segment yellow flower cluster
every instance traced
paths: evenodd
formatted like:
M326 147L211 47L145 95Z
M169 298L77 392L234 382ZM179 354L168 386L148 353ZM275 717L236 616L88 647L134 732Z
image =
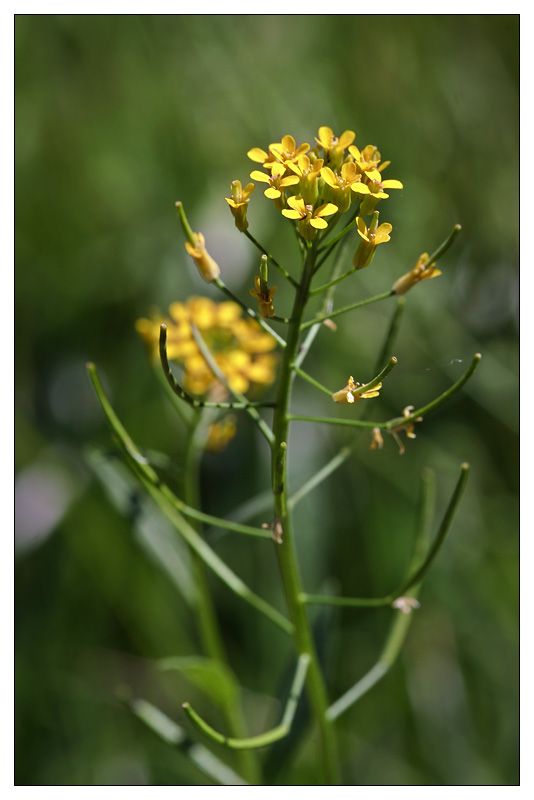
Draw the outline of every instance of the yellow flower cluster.
M285 134L279 142L270 144L267 150L256 147L247 153L251 160L262 165L265 171L253 170L249 176L254 180L266 184L265 195L285 217L296 222L300 233L306 240L313 240L318 232L329 227L326 218L346 212L356 200L359 204L359 216L372 214L378 202L389 196L386 190L403 187L399 180L383 180L382 172L390 162L381 162L381 156L376 147L369 145L360 151L354 144L355 132L348 130L337 137L330 127L324 126L319 129L313 148L308 142L298 146L293 136ZM246 205L254 184L247 184L248 194L239 207L241 230L245 225ZM365 266L370 262L375 245L371 242ZM226 198L235 216L235 188L233 200ZM377 244L388 240L380 237Z
M243 393L252 388L266 387L275 380L276 358L272 351L276 345L275 341L255 320L244 318L240 306L233 302L216 303L205 297L192 297L184 303L174 302L169 309L170 318L157 315L150 319L144 318L136 321L136 329L147 344L152 353L157 357L161 323L167 324L167 357L181 364L183 368L183 387L191 393L197 395L220 393L221 385L203 355L194 335L192 325L196 328L228 382L228 386L234 391Z

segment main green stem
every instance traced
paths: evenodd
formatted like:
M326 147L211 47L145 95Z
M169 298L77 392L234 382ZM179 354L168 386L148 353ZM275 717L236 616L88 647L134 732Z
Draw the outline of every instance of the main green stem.
M203 649L207 656L228 667L228 660L214 607L205 565L196 552L191 551L192 566L195 580L197 620ZM186 454L183 489L186 502L196 508L199 507L199 482L200 460L203 449L196 440L202 423L200 415L198 415L189 432ZM257 756L251 751L239 751L236 756L238 770L248 783L255 785L260 783L260 774ZM241 738L247 734L239 702L224 705L223 714L231 737Z
M278 561L290 615L294 626L294 636L296 648L299 655L307 653L310 657L306 686L311 707L320 734L323 758L325 786L339 784L337 747L333 722L326 717L328 702L323 676L318 659L302 588L293 531L292 517L288 501L288 490L285 465L288 451L289 411L294 373L293 365L298 352L301 325L308 297L315 262L317 246L315 241L309 248L304 266L302 279L297 289L288 330L287 343L283 353L275 410L273 418L272 473L275 520L281 525L282 541L275 544Z

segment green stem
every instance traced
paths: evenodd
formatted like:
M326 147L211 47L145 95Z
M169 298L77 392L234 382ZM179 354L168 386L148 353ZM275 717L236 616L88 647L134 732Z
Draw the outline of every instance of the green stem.
M307 690L312 710L319 731L322 749L324 772L323 778L326 785L336 785L338 781L337 749L334 730L330 721L326 720L327 696L323 678L319 663L306 607L301 598L302 590L293 529L292 517L288 502L288 490L285 466L289 429L289 408L296 356L298 351L301 324L308 297L310 283L315 262L316 244L308 247L302 280L296 292L288 333L287 343L281 364L275 410L273 417L272 474L275 517L280 523L282 535L281 542L275 545L287 602L294 628L295 645L299 655L308 654L310 658L307 680Z
M389 291L365 300L349 305L326 314L321 315L313 319L303 323L301 326L301 331L305 330L312 326L317 324L327 319L331 319L335 317L372 303L378 302L394 295L393 291L389 289Z
M248 239L253 243L262 254L266 255L267 259L272 263L275 268L279 270L284 277L296 288L298 285L291 275L278 263L274 257L267 252L262 246L250 233L247 228L243 232Z
M226 737L214 729L199 716L187 702L182 705L191 721L207 736L212 740L231 749L240 750L248 750L261 748L269 745L285 737L289 734L296 710L299 698L302 692L310 659L306 653L300 656L281 724L273 729L255 737L241 738Z
M434 263L450 248L454 241L456 237L461 231L461 225L456 224L447 238L428 258L426 264L430 265Z

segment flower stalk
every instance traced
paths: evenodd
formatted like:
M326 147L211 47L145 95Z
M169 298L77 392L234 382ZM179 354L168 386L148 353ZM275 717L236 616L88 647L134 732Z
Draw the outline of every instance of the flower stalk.
M203 234L193 232L181 203L176 204L188 254L192 257L202 278L225 296L222 303L199 297L169 306L169 315L138 320L136 328L161 368L161 378L188 431L184 457L185 468L180 497L166 485L123 427L104 392L94 365L88 365L90 379L122 454L143 487L191 551L196 598L196 621L204 655L230 673L225 645L209 588L208 575L212 571L234 594L292 638L297 665L281 723L263 734L249 737L233 688L221 707L226 731L218 732L186 702L182 707L192 726L207 740L237 753L240 782L259 783L259 768L253 750L269 746L290 734L301 693L305 687L319 746L320 780L325 785L340 785L342 773L334 721L376 684L392 666L404 642L414 610L419 608L418 591L443 545L467 483L469 466L465 463L433 544L426 544L433 511L433 478L428 472L423 475L413 555L405 575L393 592L378 598L318 595L306 592L297 550L293 512L296 505L344 464L355 451L354 443L347 444L292 494L289 487L292 422L339 425L371 436L371 450L381 450L389 433L405 452L399 434L415 439L414 428L456 394L473 375L482 356L476 353L466 372L450 388L421 407L407 406L401 416L371 421L373 403L357 404L360 399L374 401L390 389L386 378L399 361L392 353L406 301L399 296L389 329L377 353L375 376L365 384L354 380L359 365L347 365L334 392L301 367L321 329L337 330L333 319L405 293L417 283L441 274L434 264L452 245L460 229L459 224L431 256L424 252L413 269L398 279L388 291L334 308L334 293L339 284L374 263L377 246L391 241L392 225L379 222L378 204L390 197L386 190L404 188L401 182L381 175L388 166L375 146L355 147L355 133L347 129L338 138L330 127L322 126L312 148L287 134L266 149L254 147L247 154L259 167L250 176L268 187L263 192L281 223L292 227L301 263L289 272L250 232L247 214L255 184L232 180L230 197L225 198L237 229L261 252L259 271L249 292L258 304L255 312L223 282L217 262L207 251ZM202 512L199 491L201 460L211 441L221 451L233 434L238 416L227 412L244 410L261 433L270 455L272 520L259 527L245 523L252 518L226 519ZM379 608L389 606L395 618L375 666L331 705L309 617L311 605ZM256 594L233 572L205 539L201 525L268 540L275 551L286 608L285 614ZM296 376L321 394L329 416L313 416L293 409L293 387ZM183 738L180 729L147 704L143 712L148 725L169 741ZM279 287L269 285L269 264L287 280L275 301L292 293L290 316L276 316L273 298ZM313 286L314 278L335 251L332 268L321 284ZM229 781L225 765L214 759L212 772L225 786ZM322 294L321 307L313 318L306 318L310 299ZM251 399L276 382L273 399ZM338 416L341 404L347 412L365 406L361 416ZM350 233L358 233L358 247L349 254ZM270 324L285 323L284 336ZM341 231L332 235L339 222Z

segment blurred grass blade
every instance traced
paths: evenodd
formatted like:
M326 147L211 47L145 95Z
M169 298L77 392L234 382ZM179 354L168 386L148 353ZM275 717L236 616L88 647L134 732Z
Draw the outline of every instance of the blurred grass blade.
M184 754L206 775L220 784L230 786L249 785L240 776L202 745L192 741L184 730L155 706L140 697L127 701L128 706L134 714L140 720L156 734L166 742L183 750Z
M159 669L166 671L176 670L182 674L189 682L209 696L219 708L225 708L238 702L239 689L237 680L231 670L223 664L212 659L196 656L186 656L184 657L169 657L158 662Z

